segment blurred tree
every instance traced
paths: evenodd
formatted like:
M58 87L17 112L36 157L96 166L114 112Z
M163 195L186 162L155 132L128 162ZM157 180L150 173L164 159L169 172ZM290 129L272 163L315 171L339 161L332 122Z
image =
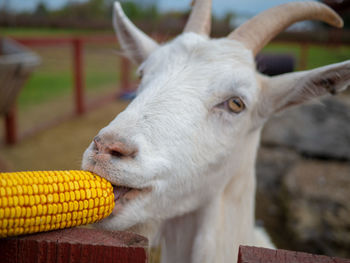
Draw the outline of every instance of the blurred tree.
M91 0L84 2L69 2L65 7L60 10L50 12L55 16L58 17L70 17L87 19L91 19L110 20L112 12L112 6L115 0ZM157 7L157 0L146 0L144 1L126 1L122 2L123 8L126 13L130 19L140 20L145 19L156 19L160 16Z
M48 15L48 13L49 13L47 8L44 2L43 1L39 3L36 8L34 12L34 15L37 16L44 17Z
M130 19L138 20L145 19L152 19L156 20L158 19L160 15L157 6L157 1L153 0L135 1L126 1L122 2L122 4L124 11Z
M68 17L84 19L106 19L106 16L108 13L107 7L105 3L105 0L88 0L90 1L82 2L70 2L60 10L50 12L55 16L60 17Z

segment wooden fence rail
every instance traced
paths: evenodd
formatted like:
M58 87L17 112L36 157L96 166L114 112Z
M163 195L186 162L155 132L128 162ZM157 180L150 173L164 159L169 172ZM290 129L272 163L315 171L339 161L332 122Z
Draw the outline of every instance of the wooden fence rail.
M68 229L19 237L0 239L0 263L7 263L72 263L76 262L83 263L147 263L147 239L141 236L128 232L111 232L93 229L79 228Z
M278 250L262 248L246 246L240 246L239 251L238 259L237 263L350 263L350 259L345 259L333 257L329 257L321 255L317 255L301 252L291 251L279 249Z
M76 262L83 263L148 263L148 244L147 239L139 235L133 233L116 231L116 232L82 228L67 229L4 239L0 239L0 262L3 263L72 263ZM240 246L239 251L238 259L231 262L244 263L350 263L350 259L345 259L312 254L301 252L282 250L278 250L246 246Z

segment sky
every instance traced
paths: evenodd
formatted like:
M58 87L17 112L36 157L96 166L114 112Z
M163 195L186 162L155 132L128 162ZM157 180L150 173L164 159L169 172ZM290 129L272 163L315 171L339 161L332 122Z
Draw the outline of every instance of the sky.
M230 11L235 13L239 13L249 15L254 15L268 8L281 4L289 2L295 2L299 0L253 0L213 0L213 14L217 16L221 16ZM73 0L0 0L0 9L6 4L11 10L22 11L29 11L34 9L36 5L40 2L45 2L47 6L52 9L56 9L61 7L68 2ZM158 0L158 6L161 11L180 10L187 10L189 7L192 0ZM82 2L87 0L74 0L76 2L82 1Z

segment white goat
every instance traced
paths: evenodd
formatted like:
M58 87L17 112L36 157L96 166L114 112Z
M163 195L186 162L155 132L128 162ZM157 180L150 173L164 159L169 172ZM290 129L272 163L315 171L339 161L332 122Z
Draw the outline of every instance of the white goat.
M160 45L136 28L124 14L119 3L115 2L114 25L123 50L129 58L140 65L138 72L142 78L137 98L107 126L101 130L84 154L82 168L98 173L116 186L116 205L111 216L100 223L105 229L122 230L154 222L162 248L162 262L235 262L239 244L271 246L269 240L254 228L255 186L255 160L262 127L268 118L276 112L319 96L344 90L350 83L350 61L302 72L292 73L270 78L256 72L254 56L278 33L296 21L318 19L337 27L342 27L342 19L325 5L315 2L295 2L273 8L255 17L224 38L211 40L208 36L210 30L211 0L196 0L190 17L182 34L168 43Z

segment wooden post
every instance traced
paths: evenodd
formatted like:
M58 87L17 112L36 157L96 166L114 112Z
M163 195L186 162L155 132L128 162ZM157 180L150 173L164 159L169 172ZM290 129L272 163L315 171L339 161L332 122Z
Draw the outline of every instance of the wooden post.
M308 53L309 49L309 44L305 42L304 42L300 44L299 65L299 70L306 70L307 68Z
M83 114L85 111L84 90L84 82L83 61L83 43L81 39L77 38L72 40L73 46L73 52L74 78L74 82L75 104L75 110L77 115Z
M128 95L130 92L130 86L131 88L130 80L130 76L131 66L130 62L127 58L123 57L121 59L121 96Z
M75 262L84 263L147 263L147 239L141 236L128 232L114 232L82 228L68 229L12 238L0 239L0 263L27 263L31 262L42 263L46 262L55 263Z
M3 44L4 46L3 42L4 42L2 37L0 35L0 55L3 55L4 51L3 50Z
M238 259L237 263L304 263L308 262L313 263L350 263L350 259L344 259L311 254L302 252L290 251L279 249L278 250L270 249L255 247L244 246L240 246L239 251Z
M5 114L5 138L6 144L12 145L16 143L18 138L17 125L17 110L15 105L10 108L10 110L6 113Z

